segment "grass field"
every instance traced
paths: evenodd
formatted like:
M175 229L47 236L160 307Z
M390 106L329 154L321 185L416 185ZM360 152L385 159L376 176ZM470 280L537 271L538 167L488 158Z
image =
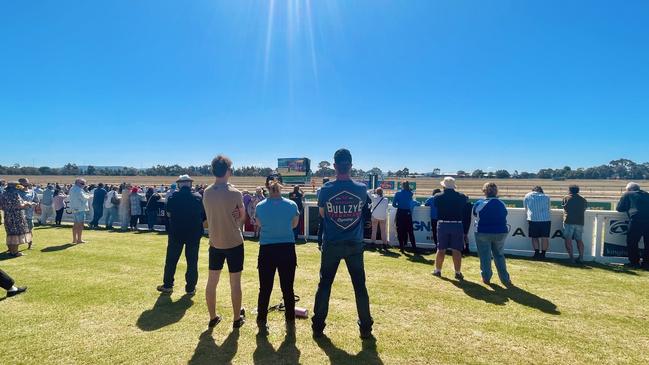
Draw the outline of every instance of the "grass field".
M473 198L482 197L481 187L485 182L490 181L496 182L500 188L500 196L504 198L520 199L536 185L541 185L546 193L554 199L560 199L567 194L569 184L576 184L580 186L582 195L589 199L600 201L617 201L623 191L627 181L623 180L576 180L556 181L545 179L483 179L463 178L458 180L458 189ZM165 176L87 176L88 183L97 183L102 182L110 184L118 184L122 182L127 182L137 185L158 185L162 184L169 185L175 181L175 177ZM417 178L408 180L417 182L417 197L429 196L433 189L440 187L440 178ZM257 186L263 185L266 179L262 177L232 177L232 183L241 189L253 190ZM70 183L74 182L75 176L29 176L31 183L44 184L49 182ZM196 183L202 184L209 184L213 182L213 178L208 176L197 176ZM0 179L11 180L16 180L17 176L0 176ZM322 178L316 176L316 186L321 186ZM311 192L311 185L304 188L307 193Z
M332 294L326 339L316 342L310 336L310 320L298 320L295 336L288 335L283 325L283 315L276 312L269 315L270 336L258 336L253 315L240 331L232 331L227 279L218 288L218 311L226 317L212 332L207 331L207 316L202 289L193 298L182 295L184 264L182 258L176 279L178 291L169 296L159 296L154 287L161 282L166 239L164 234L88 231L84 237L89 243L75 246L70 244L70 228L39 227L35 231L35 247L24 256L13 260L0 253L0 266L28 289L25 295L0 300L1 343L0 364L312 364L497 364L645 364L649 362L648 273L597 264L575 267L559 261L540 262L509 258L508 263L516 288L506 289L500 285L487 286L480 283L477 257L466 258L464 270L467 280L464 284L451 279L450 262L446 264L445 278L439 279L431 275L434 257L366 252L367 281L375 325L376 341L363 341L358 338L353 290L345 267L341 265ZM297 304L311 309L318 279L319 253L314 244L298 245L298 266L295 287L302 300ZM246 262L244 272L244 305L251 314L256 304L258 284L256 269L257 243L246 241ZM202 239L199 288L204 288L207 274L207 239ZM280 301L277 283L270 303Z

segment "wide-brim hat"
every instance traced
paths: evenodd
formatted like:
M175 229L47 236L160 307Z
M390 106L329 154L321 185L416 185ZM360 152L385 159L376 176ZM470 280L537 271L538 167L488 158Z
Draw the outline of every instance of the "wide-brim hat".
M456 189L456 182L454 178L452 177L444 177L444 178L440 183L442 187L449 189Z
M191 182L195 181L187 174L183 174L185 175L180 175L178 179L176 181L177 183L186 182Z

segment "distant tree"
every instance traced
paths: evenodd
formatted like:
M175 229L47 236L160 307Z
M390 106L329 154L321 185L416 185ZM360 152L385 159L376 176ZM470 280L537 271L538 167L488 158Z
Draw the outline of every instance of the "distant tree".
M433 176L440 176L441 172L442 171L438 168L434 168L432 172L433 174Z
M86 174L92 176L92 175L96 175L96 169L93 165L89 165L87 168Z
M547 168L545 169L540 169L537 174L537 177L541 179L550 179L554 177L554 173L553 169Z
M386 172L387 177L394 177L395 175L395 173L393 171L389 170L388 170L387 174Z
M373 168L366 172L369 174L371 174L379 176L383 176L383 171L381 169L377 167L373 167Z
M484 171L480 169L476 169L471 173L471 177L474 178L482 178L484 175Z
M456 173L458 177L464 177L468 174L463 170L458 170L457 173Z
M410 175L410 171L407 167L404 167L403 171L402 169L402 176L404 177L408 177Z
M512 177L511 176L509 172L507 170L501 169L502 170L497 170L495 173L495 177L500 179L504 179Z
M327 161L321 161L318 165L318 170L316 171L316 175L319 175L323 177L327 176L331 176L334 174L334 170L330 168L331 164L331 163Z
M79 175L80 173L80 171L77 165L76 164L68 163L61 169L61 174L64 175Z

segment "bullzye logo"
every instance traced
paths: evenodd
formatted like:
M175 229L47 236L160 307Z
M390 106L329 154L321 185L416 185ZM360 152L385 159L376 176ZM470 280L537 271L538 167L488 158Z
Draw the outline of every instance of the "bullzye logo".
M342 191L331 198L326 203L327 216L338 226L344 230L346 230L358 223L362 215L362 210L365 202L357 196L346 191Z
M625 221L619 221L611 220L611 224L609 229L609 233L612 234L619 234L626 235L628 230L628 223Z

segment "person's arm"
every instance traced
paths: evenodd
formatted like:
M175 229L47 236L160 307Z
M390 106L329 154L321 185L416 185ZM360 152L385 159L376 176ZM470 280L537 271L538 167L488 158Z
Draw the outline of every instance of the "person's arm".
M625 193L620 199L618 203L617 202L616 210L619 212L628 212L628 211L630 208L628 194Z
M395 208L398 208L398 202L397 204L398 196L399 192L397 192L393 198L392 206Z
M292 228L296 228L298 226L300 217L300 213L298 208L297 205L294 205L294 215L292 219L291 224Z

